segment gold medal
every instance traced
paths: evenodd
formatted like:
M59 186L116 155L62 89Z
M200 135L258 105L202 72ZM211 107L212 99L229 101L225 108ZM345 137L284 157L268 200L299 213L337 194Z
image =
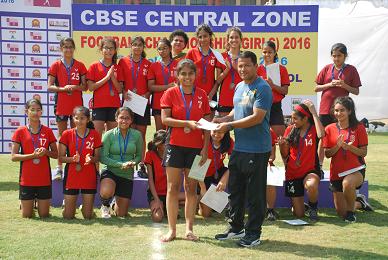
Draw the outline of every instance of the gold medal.
M75 169L76 167L76 171L79 172L81 171L82 167L80 163L77 163Z
M187 134L191 132L191 129L188 127L184 127L184 132Z
M301 165L301 163L299 159L297 159L296 162L297 167L300 167Z
M112 90L110 90L110 96L114 97L112 96L114 96L114 91Z
M235 85L233 81L230 85L230 89L232 89L236 86Z

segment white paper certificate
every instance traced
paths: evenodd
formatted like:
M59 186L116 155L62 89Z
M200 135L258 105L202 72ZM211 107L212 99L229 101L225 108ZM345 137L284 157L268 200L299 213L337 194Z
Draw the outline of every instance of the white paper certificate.
M202 157L200 155L196 155L195 159L194 160L188 176L189 177L193 179L195 179L199 181L204 181L204 179L205 177L211 161L210 159L207 159L205 163L201 166L200 167L199 163Z
M221 64L226 65L225 60L221 53L211 48L210 48L216 58Z
M218 124L211 122L208 121L202 118L196 123L198 124L198 128L200 128L206 130L215 130L217 128Z
M216 190L216 186L212 184L207 191L201 200L201 202L219 213L221 213L226 206L228 202L228 198L229 194L223 191L217 192Z
M269 65L268 65L265 67L266 69L267 78L270 78L275 85L280 86L281 86L280 71L279 63L274 63Z
M276 166L268 166L267 169L267 185L274 186L283 186L283 183L285 179L285 172L284 168L280 168Z
M339 177L343 177L345 176L353 173L366 168L366 167L365 163L364 165L362 165L358 167L350 169L346 171L342 172L338 174Z
M295 219L293 220L282 220L286 223L294 226L304 225L308 225L309 223L304 221L300 219Z
M149 100L133 92L129 91L128 92L129 97L130 95L130 100L124 100L123 106L130 108L134 113L139 115L143 117Z

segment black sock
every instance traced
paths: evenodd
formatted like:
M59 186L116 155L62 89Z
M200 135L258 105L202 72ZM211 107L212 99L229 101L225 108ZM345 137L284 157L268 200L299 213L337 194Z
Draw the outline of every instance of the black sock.
M110 203L112 198L107 198L109 199L102 198L100 195L100 200L102 204L103 205L109 207L110 207Z
M314 203L310 201L308 203L310 207L310 208L315 209L317 209L318 202L314 202Z

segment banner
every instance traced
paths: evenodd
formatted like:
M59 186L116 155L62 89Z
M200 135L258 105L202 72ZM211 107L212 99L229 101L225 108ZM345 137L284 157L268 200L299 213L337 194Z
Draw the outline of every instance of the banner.
M274 41L278 47L279 62L287 67L291 83L289 93L283 101L283 113L289 116L294 105L299 103L304 99L308 98L316 103L316 95L314 91L314 82L317 72L318 18L318 6L314 5L306 6L167 6L74 4L72 9L73 19L73 36L76 43L76 57L85 62L86 67L102 57L97 45L104 36L114 37L119 44L119 57L129 55L130 49L131 37L139 35L145 38L147 58L154 62L157 58L156 44L160 38L167 37L174 29L183 29L190 37L188 48L194 48L197 44L194 31L199 24L208 23L216 34L213 40L214 48L221 52L225 51L226 33L227 28L234 26L240 27L243 33L242 49L254 51L260 58L263 42L270 40Z
M54 93L47 93L47 70L50 64L60 57L59 41L64 37L70 37L71 21L70 13L71 9L70 1L52 0L48 1L30 0L1 1L0 22L1 20L0 61L1 72L0 79L1 99L1 112L0 133L2 137L0 145L0 153L9 153L11 149L11 137L18 127L26 124L25 107L26 101L32 98L40 98L43 108L42 123L57 131L54 110Z

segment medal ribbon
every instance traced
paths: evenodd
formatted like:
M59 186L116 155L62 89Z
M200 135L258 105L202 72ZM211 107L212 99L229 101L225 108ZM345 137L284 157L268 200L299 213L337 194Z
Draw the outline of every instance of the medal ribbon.
M120 137L122 137L122 136L119 129L117 127L118 131L118 138L120 150L120 157L122 162L124 162L124 155L126 154L127 148L129 142L130 136L129 131L130 131L128 128L127 133L125 139ZM123 139L124 145L123 149L122 150L121 139Z
M180 86L180 90L182 97L186 113L186 120L189 120L193 102L195 92L195 88L193 87L191 96L192 96L191 100L190 101L189 107L188 108L184 93L182 87L183 86Z
M113 89L113 85L111 81L111 79L108 80L109 89L110 93L113 92L114 94ZM104 69L105 74L109 73L108 72L107 65L106 67L102 60L100 60L100 62ZM113 65L114 64L110 65L113 66Z

